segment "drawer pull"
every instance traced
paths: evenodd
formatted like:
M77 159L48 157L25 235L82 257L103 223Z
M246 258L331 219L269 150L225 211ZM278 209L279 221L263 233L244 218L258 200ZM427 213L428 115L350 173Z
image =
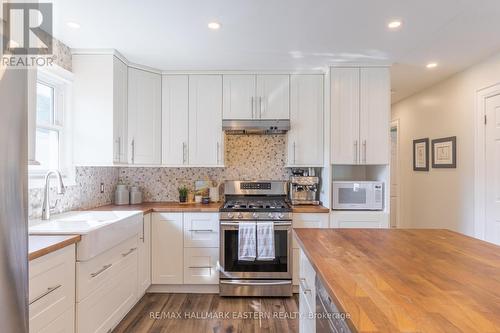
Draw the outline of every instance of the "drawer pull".
M131 248L127 253L123 253L122 256L123 257L125 257L129 255L134 252L137 248Z
M306 282L307 281L303 278L300 278L299 281L300 286L303 291L304 295L309 294L307 293L311 293L311 289L307 287Z
M187 268L192 269L211 269L214 267L210 266L190 266Z
M49 287L45 292L34 299L28 304L30 305L34 303L48 295L63 286L60 284L54 287Z
M191 229L188 231L193 232L214 232L214 230L210 229Z
M95 278L96 277L111 267L112 267L112 264L108 264L108 265L103 266L101 269L94 273L92 273L90 274L91 278Z

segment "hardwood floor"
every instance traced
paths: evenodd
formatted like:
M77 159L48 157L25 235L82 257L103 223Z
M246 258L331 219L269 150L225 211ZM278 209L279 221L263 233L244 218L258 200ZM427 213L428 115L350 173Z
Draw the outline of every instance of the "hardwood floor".
M231 298L210 294L146 294L141 300L127 315L113 332L118 333L161 333L173 332L180 333L258 333L262 332L277 333L283 332L292 333L298 333L298 295L290 298Z

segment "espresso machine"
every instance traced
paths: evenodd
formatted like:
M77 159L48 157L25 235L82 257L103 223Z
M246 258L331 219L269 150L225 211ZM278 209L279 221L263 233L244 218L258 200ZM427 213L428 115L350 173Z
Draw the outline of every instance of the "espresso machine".
M313 168L306 169L292 169L292 176L290 176L289 185L289 190L290 202L294 205L320 205L319 197L319 193L320 179L316 176L316 172Z

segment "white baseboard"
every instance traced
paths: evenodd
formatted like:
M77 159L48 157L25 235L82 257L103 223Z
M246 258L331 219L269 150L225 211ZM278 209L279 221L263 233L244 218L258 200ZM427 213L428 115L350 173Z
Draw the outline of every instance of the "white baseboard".
M219 285L152 285L148 288L147 293L189 293L210 294L219 294Z

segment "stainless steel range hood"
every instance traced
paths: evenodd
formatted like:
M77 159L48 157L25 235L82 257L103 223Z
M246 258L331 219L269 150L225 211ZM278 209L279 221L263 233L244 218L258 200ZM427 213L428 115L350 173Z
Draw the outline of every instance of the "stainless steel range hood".
M285 134L290 128L290 120L284 119L275 119L271 120L223 120L223 130L228 134Z

